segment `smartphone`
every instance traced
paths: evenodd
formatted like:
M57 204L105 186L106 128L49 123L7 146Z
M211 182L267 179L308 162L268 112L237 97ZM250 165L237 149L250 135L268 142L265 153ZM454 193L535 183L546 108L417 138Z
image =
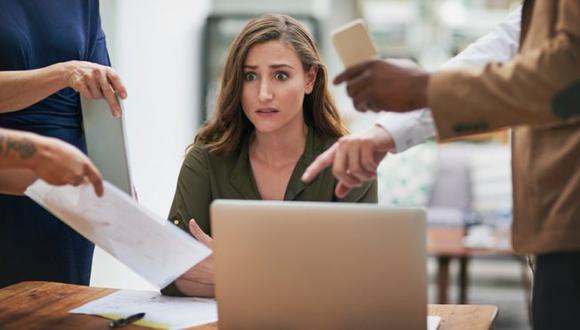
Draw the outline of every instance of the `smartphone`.
M349 67L362 62L376 58L378 58L378 52L371 38L365 23L362 19L357 19L332 32L332 41L335 48L345 67Z

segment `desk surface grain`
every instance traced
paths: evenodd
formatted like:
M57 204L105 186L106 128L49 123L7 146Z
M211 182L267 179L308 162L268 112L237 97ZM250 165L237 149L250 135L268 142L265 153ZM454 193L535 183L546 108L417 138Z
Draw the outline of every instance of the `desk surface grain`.
M83 315L69 314L68 311L88 302L116 291L115 289L99 288L48 282L24 282L0 289L0 329L108 329L108 320L90 315ZM439 330L470 330L486 330L491 328L497 314L497 307L488 305L429 305L428 309L429 315L437 315L443 317ZM209 324L191 329L199 330L217 330L217 324ZM131 325L123 327L123 329L144 329L138 326Z

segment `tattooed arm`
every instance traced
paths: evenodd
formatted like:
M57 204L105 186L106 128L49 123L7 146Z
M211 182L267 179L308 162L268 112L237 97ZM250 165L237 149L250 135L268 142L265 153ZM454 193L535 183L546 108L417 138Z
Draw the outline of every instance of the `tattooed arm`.
M102 177L98 170L84 154L74 147L57 139L45 137L30 133L5 129L0 129L0 192L12 194L22 194L26 187L37 178L41 178L51 184L58 185L70 184L75 186L87 181L94 185L96 194L101 196L103 192Z

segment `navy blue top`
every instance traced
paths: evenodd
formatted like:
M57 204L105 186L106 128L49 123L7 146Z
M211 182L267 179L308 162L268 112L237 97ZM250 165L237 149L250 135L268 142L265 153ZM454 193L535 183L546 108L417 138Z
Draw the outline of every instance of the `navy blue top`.
M76 60L88 61L108 65L109 61L104 34L101 28L98 0L0 0L0 71L37 69L61 62ZM81 116L79 94L70 88L66 88L33 105L28 108L14 113L0 114L0 126L16 127L21 126L42 126L79 128L81 124Z
M98 0L0 0L0 71L37 69L61 62L72 60L88 61L108 65L109 59L104 36L100 23ZM0 195L0 287L26 280L42 280L89 285L93 249L93 245L43 209L27 197ZM82 127L79 94L70 88L66 88L27 108L16 112L0 114L0 127L24 130L62 139L87 152Z

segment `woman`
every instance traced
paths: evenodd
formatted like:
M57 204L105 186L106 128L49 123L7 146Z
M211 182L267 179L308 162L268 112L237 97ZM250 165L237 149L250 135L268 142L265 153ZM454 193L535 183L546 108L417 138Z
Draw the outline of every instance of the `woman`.
M116 73L108 67L109 61L104 35L100 23L98 0L65 0L41 1L0 0L0 127L26 131L63 140L86 152L82 127L79 95L90 98L106 98L114 115L120 115L120 109L115 99L115 92L122 98L126 97L125 88ZM26 280L40 280L89 285L93 248L92 244L26 197L0 195L0 287Z
M346 132L327 87L326 67L321 63L319 53L311 36L302 25L290 17L281 15L268 15L250 21L233 42L229 49L214 118L200 130L184 161L178 180L176 192L169 216L169 220L211 247L209 205L213 199L247 199L315 201L377 202L376 182L371 182L354 190L342 200L334 195L336 181L328 170L310 184L304 184L300 178L307 165ZM213 296L213 263L210 257L184 274L171 285L163 290L166 295Z

